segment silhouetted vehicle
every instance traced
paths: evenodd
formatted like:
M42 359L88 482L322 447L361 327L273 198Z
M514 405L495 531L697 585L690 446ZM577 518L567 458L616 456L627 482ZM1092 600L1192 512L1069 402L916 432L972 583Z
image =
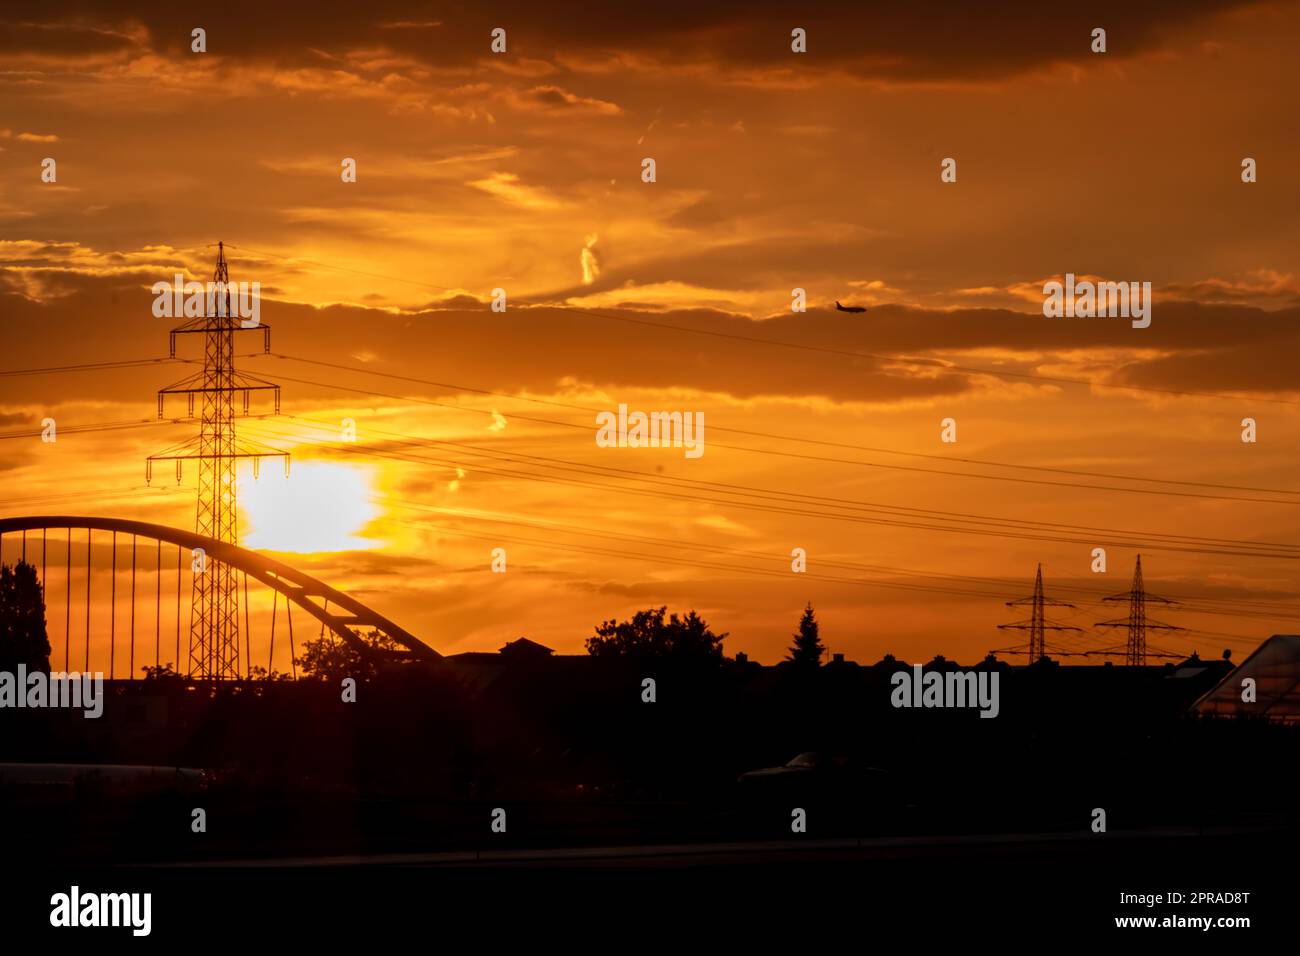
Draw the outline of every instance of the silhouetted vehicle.
M835 303L837 310L850 313L862 313L867 310L863 307L843 306L837 301Z
M52 763L0 763L0 794L13 801L63 799L70 799L79 793L85 795L93 794L104 798L131 799L159 793L193 793L206 789L213 776L205 770L177 767L128 765Z
M757 769L742 773L737 780L743 795L759 799L784 799L792 797L877 801L885 799L893 790L892 781L888 772L876 767L868 766L847 757L805 751L781 766Z
M782 766L759 769L746 772L740 775L738 779L741 784L755 784L766 779L796 775L805 775L815 773L824 765L824 759L821 754L813 752L806 752L798 755Z

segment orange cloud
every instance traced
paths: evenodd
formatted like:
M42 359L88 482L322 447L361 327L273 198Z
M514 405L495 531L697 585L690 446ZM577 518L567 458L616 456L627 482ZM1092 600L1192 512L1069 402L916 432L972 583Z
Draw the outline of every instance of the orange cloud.
M468 184L510 204L533 211L553 210L559 208L561 204L559 200L549 194L546 190L523 183L517 173L495 172L484 179L472 181Z

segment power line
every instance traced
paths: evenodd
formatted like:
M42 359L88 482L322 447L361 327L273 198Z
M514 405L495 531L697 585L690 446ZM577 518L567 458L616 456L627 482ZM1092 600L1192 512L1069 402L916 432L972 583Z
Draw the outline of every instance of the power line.
M67 425L58 425L57 435L94 433L139 428L184 424L192 424L193 418L169 418L163 419L153 418ZM41 437L43 429L35 429L16 432L0 433L0 440ZM249 418L260 419L274 416L262 414L252 414Z
M768 560L772 560L781 556L738 549L704 545L644 535L618 534L559 522L543 520L523 520L514 515L511 519L483 518L479 515L469 515L462 509L421 508L453 517L470 517L479 520L490 520L539 528L558 529L567 533L647 543L657 547L698 550ZM987 588L979 593L983 596L1002 596L1000 591L987 590L990 586L1002 589L1014 584L1013 579L951 574L890 566L820 559L819 564L842 569L938 578L948 582L950 587L953 580L968 581ZM1251 603L1228 600L1220 601L1240 610L1189 608L1197 613L1223 614L1240 613L1255 606ZM1286 617L1275 610L1291 611L1300 610L1293 606L1259 605L1259 615L1273 618ZM321 428L332 428L334 424L298 416L289 416L295 420L307 422ZM1099 597L1106 592L1075 587L1067 589ZM377 429L383 435L411 439L411 443L419 443L414 437ZM422 461L419 459L397 456L399 460ZM841 500L809 496L819 500ZM1084 608L1076 611L1072 617L1088 609ZM448 442L454 446L462 443ZM382 499L390 502L396 499Z
M472 449L475 454L501 457L502 453L458 442L438 442L427 439L418 439L396 433L387 433L422 444L443 444ZM721 487L728 491L736 490L746 494L759 493L787 498L789 493L777 492L768 492L764 489L752 489L745 486L725 485L721 483L699 483L686 479L670 479L677 483L702 484ZM671 482L623 469L615 469L604 466L582 466L589 472L625 474L635 480L650 481L666 484ZM929 511L924 509L892 509L903 513L934 515L1007 523L1006 520L982 516ZM1128 533L1109 529L1088 528L1045 522L1024 522L1017 519L1015 524L1047 528L1092 531L1106 533ZM1229 539L1210 539L1178 535L1173 538L1208 543L1225 544L1235 548L1269 545L1271 543L1233 541ZM851 507L880 507L844 499L836 499L823 496L799 496L810 500L831 502ZM561 459L546 459L539 456L524 456L535 461L576 465ZM300 418L299 420L311 422L319 427L325 427L326 423L314 422L310 419ZM138 424L158 424L157 420L144 420ZM1273 547L1290 548L1295 546L1272 544ZM506 460L511 461L519 460L506 453ZM1206 609L1206 613L1223 613L1214 609ZM17 433L0 437L20 437ZM1143 541L1128 543L1145 544L1149 542ZM445 461L435 461L436 464L445 464ZM111 423L106 423L100 427L109 427ZM20 433L25 436L37 433Z
M466 450L481 457L491 457L518 464L535 463L558 470L598 475L602 477L622 477L651 484L702 488L784 501L794 498L819 504L827 503L841 507L875 513L918 515L929 517L956 518L972 522L1072 531L1096 532L1106 534L1143 534L1144 540L1154 537L1205 544L1256 547L1263 546L1300 552L1300 545L1274 542L1248 542L1231 539L1164 533L1143 533L1105 527L1083 526L1025 519L1011 519L972 513L913 508L828 496L666 475L657 475L611 466L586 464L565 459L491 449L471 443L429 438L372 428L378 435L421 446L444 445ZM306 422L320 429L333 429L335 424L301 416L287 416L292 420Z
M170 421L161 421L153 417L152 419L122 420L110 422L92 423L57 426L56 434L78 434L118 430L164 424L174 424ZM0 440L41 437L45 431L39 428L34 430L26 430L19 432L0 433Z
M178 489L143 486L130 489L117 491L109 490L99 490L42 495L0 500L0 506L8 507L25 506L86 498L94 498L99 500L147 495L170 495Z
M671 549L675 551L688 550L700 551L735 558L753 558L778 563L787 560L785 556L636 535L605 532L557 522L534 522L514 516L505 517L466 513L460 510L417 505L405 500L382 496L371 496L370 500L392 507L440 515L453 520L469 520L561 532L580 536L602 538ZM966 595L973 597L996 597L998 592L895 582L871 581L876 586ZM852 570L861 569L860 565L829 560L818 560L817 565ZM653 555L638 551L634 556L648 560L678 562L678 556ZM515 539L529 543L549 547L556 543L553 539ZM867 583L865 579L852 579L857 583ZM440 523L437 528L442 531L446 526ZM783 576L791 572L779 571ZM766 573L774 569L761 569ZM827 580L849 580L836 578Z
M1257 503L1293 505L1295 501L1225 495L1214 495L1153 489L1125 488L1074 482L1059 482L999 475L985 475L837 458L711 442L712 447L798 459L901 471L1049 486L1214 500L1230 500ZM280 374L281 380L317 387L389 399L406 403L448 408L467 413L490 416L498 413L491 410L476 409L457 404L342 385L338 383L317 381ZM522 421L589 431L591 426L576 423L512 413L513 418Z
M371 428L377 435L400 440L396 443L420 446L445 445L468 450L474 455L565 472L574 472L587 477L618 478L674 488L685 487L780 502L796 499L817 505L830 504L853 511L894 516L955 519L968 523L1020 528L1096 532L1107 534L1131 535L1138 533L1120 529L1100 528L955 512L887 505L853 500L664 475L655 475L609 466L593 465L519 452L498 451L460 442L423 438ZM1143 535L1143 542L1154 537L1194 543L1233 547L1266 547L1295 551L1300 557L1300 545L1265 542L1243 542L1230 539L1209 538L1172 534L1148 534ZM416 459L446 466L464 464L460 459ZM296 420L312 422L317 428L333 428L332 424L290 415ZM349 441L348 448L358 447ZM515 472L492 472L513 475ZM530 473L525 477L539 477Z
M971 458L948 456L785 435L714 425L713 430L783 441L940 461L1009 469L1125 481L1280 495L1300 496L1300 490L1117 474ZM937 469L932 469L802 454L791 452L713 442L716 447L745 452L856 466L958 477L1094 490L1273 504L1296 504L1300 501L1189 493L1155 489L1130 488L1074 482L1058 482ZM390 373L340 363L327 362L279 353L271 353L275 358L415 383L593 413L601 409ZM427 404L475 414L493 413L460 405L349 387L336 384L281 376L296 383L355 392L400 401ZM181 362L189 360L150 359L137 362L103 363L35 369L17 369L2 373L12 375ZM589 426L576 423L512 414L513 418L523 421L586 430ZM31 437L41 432L20 432L0 437ZM107 430L106 426L77 429L86 431Z
M940 455L765 432L712 425L711 430L784 441L941 461L1105 479L1277 494L1300 495L1300 489L1280 489L1166 478L1156 478L1013 463L982 459ZM385 372L360 366L329 362L273 352L270 357L340 370L357 372L407 382L592 413L604 411L599 408L527 396ZM736 450L763 452L767 450L721 445ZM967 477L998 477L955 473ZM575 427L573 423L547 422Z
M0 369L0 377L11 377L44 374L53 374L70 372L91 371L144 367L145 366L175 364L180 360L160 357L148 359L129 359L92 363L17 369Z
M867 514L847 514L820 509L815 511L777 505L762 499L764 495L781 499L804 497L796 494L765 492L724 492L737 496L746 495L759 501L678 493L667 494L659 490L616 485L475 465L480 472L504 477L617 491L668 500L699 501L777 514L1000 537L1093 545L1104 543L1127 547L1144 546L1160 550L1218 554L1242 557L1267 557L1294 560L1300 557L1295 545L1279 545L1271 551L1241 549L1264 547L1250 542L1237 542L1224 539L1190 539L1199 545L1179 543L1188 536L1147 534L1143 540L1131 540L1132 532L1114 531L1087 538L1069 538L1051 534L1028 533L1039 529L1019 527L1020 520L981 516L957 521L998 526L993 528L934 525L920 522L939 520L954 521L955 515L923 509L909 509L887 506L854 506ZM348 449L366 449L376 456L456 467L465 465L463 460L443 459L390 452L375 447L348 442ZM645 483L664 483L663 479L647 476L634 479ZM894 516L892 520L873 515L871 511ZM1075 526L1058 525L1053 527L1071 529ZM398 443L421 444L418 440Z

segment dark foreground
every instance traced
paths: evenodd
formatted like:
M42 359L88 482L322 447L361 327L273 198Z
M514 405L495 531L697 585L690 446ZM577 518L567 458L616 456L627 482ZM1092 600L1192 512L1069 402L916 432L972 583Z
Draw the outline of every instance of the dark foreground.
M924 953L950 938L983 950L1003 942L1060 943L1136 937L1133 945L1179 947L1202 939L1234 945L1294 937L1294 868L1300 843L1300 728L1254 721L1196 719L1187 708L1219 678L1209 668L1039 668L1005 672L1000 714L893 709L887 668L828 667L808 677L751 667L703 673L658 668L659 702L641 701L642 665L559 661L539 669L502 667L408 673L365 684L357 704L343 704L334 686L308 682L211 688L153 682L115 685L101 720L66 713L15 711L0 719L0 851L7 887L0 895L0 930L6 943L47 935L59 949L86 942L150 945L126 928L50 927L54 894L150 893L150 939L204 950L219 942L440 947L487 949L522 936L529 944L604 950L660 940L680 948L703 938L733 947L750 938L767 953L785 936L801 952L889 944ZM820 755L814 765L778 769L797 754ZM1148 917L1156 926L1117 926L1116 919ZM1187 926L1206 917L1250 926Z
M840 946L905 945L927 952L936 941L959 940L979 948L1014 942L1116 941L1120 946L1178 948L1205 940L1231 947L1281 940L1294 932L1293 885L1283 877L1300 845L1294 833L1262 830L1159 831L1089 836L1057 834L864 840L789 840L709 845L498 851L227 864L45 869L37 859L25 861L26 878L2 897L0 916L7 941L35 935L63 941L144 944L124 928L50 929L50 896L76 884L84 890L152 893L151 941L182 945L261 940L274 944L455 946L491 950L508 940L590 949L750 941L768 951L779 943L814 952ZM1116 917L1249 918L1249 927L1116 927ZM1171 890L1189 899L1177 905L1121 904L1121 893L1168 896ZM1250 894L1240 902L1191 904L1192 893Z

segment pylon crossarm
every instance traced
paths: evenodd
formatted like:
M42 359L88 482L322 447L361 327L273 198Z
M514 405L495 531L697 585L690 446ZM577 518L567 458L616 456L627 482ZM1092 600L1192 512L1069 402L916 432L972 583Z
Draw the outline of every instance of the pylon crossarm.
M171 335L201 333L217 330L227 332L270 330L270 326L259 321L257 325L244 326L239 316L228 316L212 315L195 317L170 330Z
M237 381L232 385L213 388L199 383L191 387L189 380L158 390L159 394L166 395L246 392L278 390L280 386L270 383L260 384L252 381L246 382Z

